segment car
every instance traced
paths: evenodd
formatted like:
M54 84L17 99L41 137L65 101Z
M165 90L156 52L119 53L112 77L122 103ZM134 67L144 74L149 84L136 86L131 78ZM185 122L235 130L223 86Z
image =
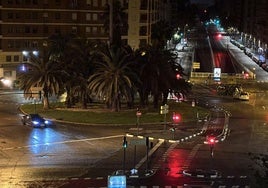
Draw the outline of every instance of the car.
M24 125L28 125L34 127L46 127L52 123L50 121L45 119L41 116L38 114L26 114L28 115L23 115L21 119L23 124Z
M249 93L247 92L241 92L239 98L239 100L243 100L248 101L249 99Z

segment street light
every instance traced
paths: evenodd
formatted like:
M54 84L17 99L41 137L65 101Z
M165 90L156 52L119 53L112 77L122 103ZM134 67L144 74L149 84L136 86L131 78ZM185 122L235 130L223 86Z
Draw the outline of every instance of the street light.
M185 24L184 29L184 38L186 38L186 27L188 27L188 24Z
M253 67L253 78L254 80L256 76L255 73L255 67Z

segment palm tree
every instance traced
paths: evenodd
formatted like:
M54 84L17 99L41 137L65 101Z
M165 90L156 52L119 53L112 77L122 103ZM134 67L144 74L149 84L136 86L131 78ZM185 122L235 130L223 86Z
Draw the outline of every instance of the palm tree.
M162 50L158 48L154 48L153 46L148 46L144 49L138 50L142 52L143 55L139 55L137 60L140 64L139 65L141 84L139 88L140 97L141 101L141 105L148 105L148 98L149 94L152 94L154 98L154 107L157 108L158 104L159 97L163 94L164 95L163 100L167 97L168 92L172 87L172 83L176 76L174 65L174 54L167 50Z
M44 109L48 109L50 108L49 101L49 96L54 94L56 95L58 94L60 89L63 84L63 80L62 79L66 74L66 73L62 68L61 64L57 62L49 60L45 61L38 57L30 54L29 61L25 62L25 66L27 67L27 70L18 74L18 78L20 82L20 89L21 89L26 93L30 93L32 89L32 87L41 87L43 92L43 107Z
M121 107L121 98L125 97L129 100L130 92L134 89L133 79L136 78L135 73L131 68L132 57L132 53L129 52L131 48L127 48L123 47L119 48L118 47L114 48L111 46L105 45L100 48L100 50L95 52L95 58L93 62L94 64L94 72L89 77L88 82L89 82L88 86L93 92L97 94L97 96L101 96L105 97L105 102L106 100L107 107L112 109L112 111L119 111Z
M164 49L168 40L170 40L172 36L173 30L167 22L163 20L161 20L152 25L152 35L151 33L152 46L156 47L154 48Z
M90 96L91 92L87 87L87 80L89 76L92 72L93 71L92 60L92 55L91 51L95 50L98 43L94 42L90 42L89 40L82 38L76 37L71 40L65 53L66 53L66 57L64 61L65 66L65 70L69 73L68 81L66 83L65 87L67 91L67 101L71 100L74 96L74 95L78 96L79 102L83 103L82 107L87 109L87 101L90 100ZM71 105L67 103L68 107L69 106Z
M148 96L151 94L153 97L153 102L154 108L157 108L160 97L162 95L162 105L166 104L169 91L173 90L177 93L181 93L185 94L189 92L190 86L188 82L181 78L177 80L177 74L184 75L183 71L184 71L180 64L176 63L177 55L171 50L161 49L150 46L146 46L148 47L138 49L136 52L137 63L138 61L137 69L139 70L139 74L141 82L142 83L138 85L139 91L141 107L142 106L148 105Z

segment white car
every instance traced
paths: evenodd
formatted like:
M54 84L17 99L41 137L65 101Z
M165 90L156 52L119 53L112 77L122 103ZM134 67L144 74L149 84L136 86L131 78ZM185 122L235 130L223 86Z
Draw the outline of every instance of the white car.
M239 100L243 100L248 101L249 99L249 93L247 92L241 92L239 98Z

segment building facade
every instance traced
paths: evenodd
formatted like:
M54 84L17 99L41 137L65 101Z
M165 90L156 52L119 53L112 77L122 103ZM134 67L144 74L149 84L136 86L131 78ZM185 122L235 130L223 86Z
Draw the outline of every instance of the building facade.
M238 30L241 35L242 40L245 45L253 50L257 51L262 48L262 52L268 59L268 51L267 47L268 41L268 0L239 0L235 1L231 0L218 0L217 2L219 6L217 7L221 7L220 11L227 19L228 25L234 27Z
M0 77L8 78L12 80L16 80L16 69L22 62L27 60L23 52L34 53L40 53L46 48L48 38L55 33L59 33L63 35L73 33L92 40L96 40L109 41L109 31L105 30L105 18L104 16L107 11L107 7L113 0L26 0L0 0ZM128 31L122 34L122 39L134 49L138 48L142 44L150 43L151 26L158 21L167 17L166 8L169 2L165 0L120 0L122 6L126 7L126 12L128 16Z

